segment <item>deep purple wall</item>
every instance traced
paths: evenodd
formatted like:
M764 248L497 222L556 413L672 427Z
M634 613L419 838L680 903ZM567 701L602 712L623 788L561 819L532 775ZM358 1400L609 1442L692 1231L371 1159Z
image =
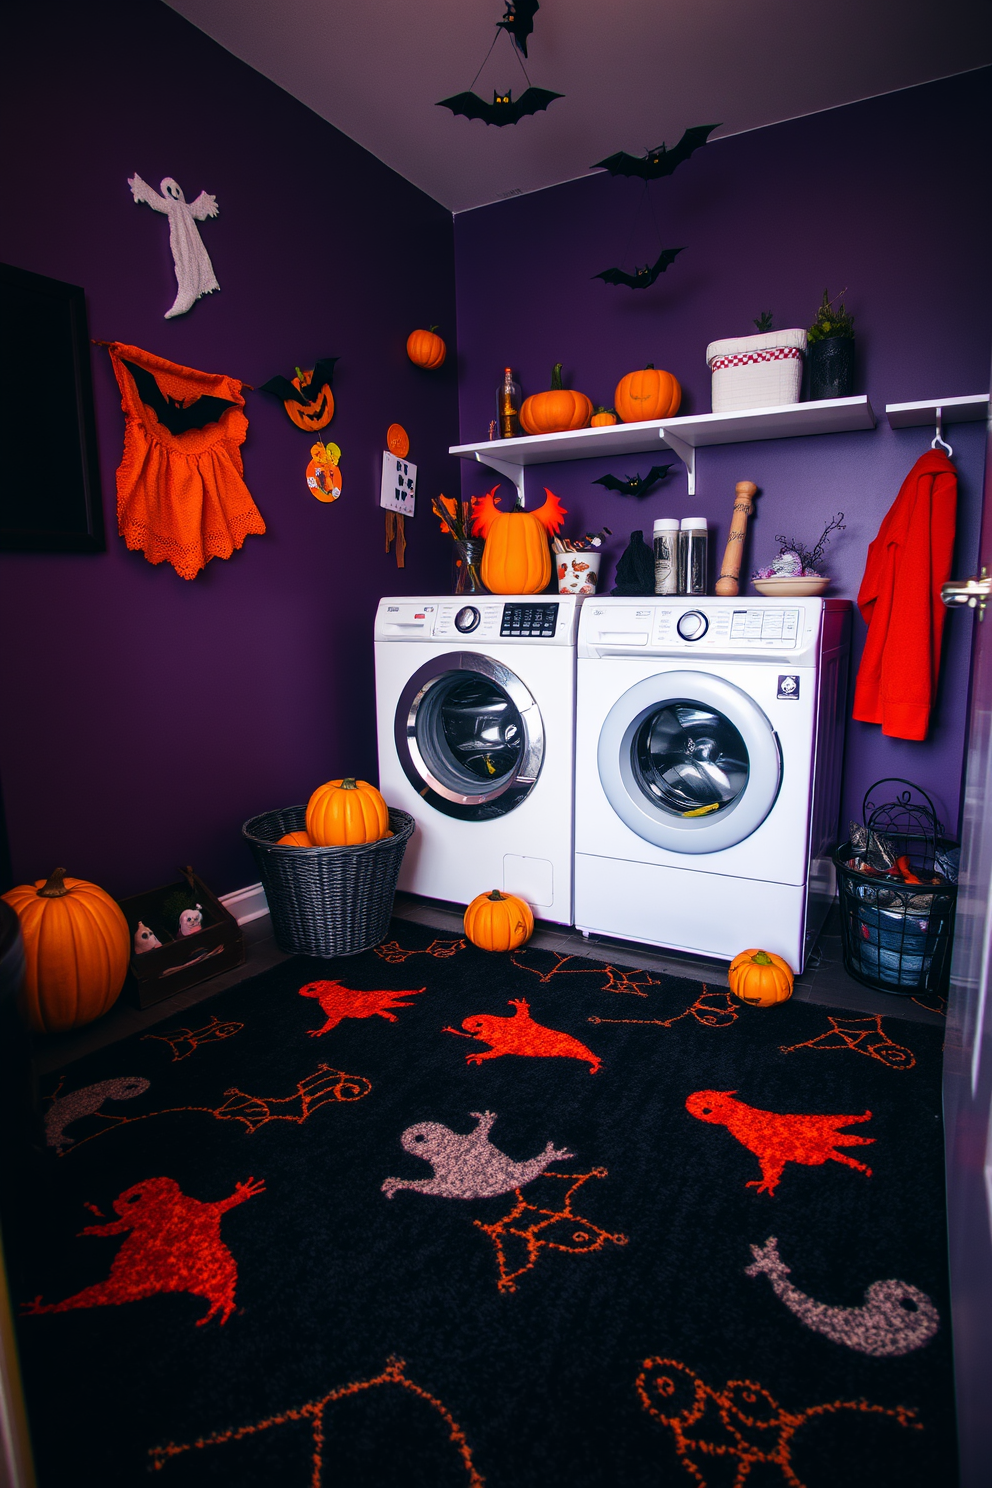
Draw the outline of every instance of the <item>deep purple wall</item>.
M749 568L772 560L777 532L814 542L828 517L843 509L847 526L828 550L834 595L856 596L867 548L910 466L930 441L925 429L892 432L883 416L885 403L980 392L988 389L992 304L988 118L992 70L985 70L716 142L650 189L664 246L687 245L673 267L646 292L610 286L591 276L614 263L645 263L657 257L658 241L640 182L598 174L553 189L456 216L461 441L485 439L503 366L517 368L525 394L546 389L552 363L564 360L566 382L609 407L619 376L650 361L673 372L685 387L684 414L711 410L705 348L712 339L753 333L753 317L771 308L777 327L810 324L825 286L841 291L857 322L858 392L868 392L880 426L870 432L707 449L697 456L697 496L688 499L683 467L641 503L608 494L590 482L604 473L646 472L650 457L532 467L527 476L530 502L549 484L571 513L565 533L608 524L616 535L610 558L618 557L632 528L650 531L655 516L706 515L711 527L711 559L718 565L726 539L735 480L752 479L761 489L746 558ZM923 744L884 739L876 726L849 724L843 811L858 815L865 788L881 775L905 775L931 790L950 825L957 824L972 619L968 613L949 616L939 698L929 739ZM985 429L977 424L952 428L960 495L956 574L971 572L977 549ZM481 492L497 478L466 464L462 491ZM865 629L855 617L856 655ZM613 563L605 564L607 589L613 585Z
M123 447L120 399L105 351L93 348L93 364L108 551L102 556L0 555L0 764L17 882L46 874L56 862L120 895L165 882L188 860L222 893L257 877L239 830L248 814L300 801L322 780L348 772L376 778L371 622L379 595L449 587L450 554L425 506L430 491L452 488L458 473L446 452L456 433L455 357L435 374L413 368L403 349L409 330L436 322L455 343L451 214L155 0L101 0L96 6L54 1L20 8L8 21L2 261L85 286L92 337L132 342L181 363L232 374L255 386L321 355L338 355L335 419L324 433L342 448L343 496L329 507L310 498L303 481L311 441L267 394L248 394L245 478L269 528L227 561L216 560L192 583L128 550L116 534L114 473ZM222 288L177 321L163 320L175 292L166 220L132 201L126 179L136 171L153 184L173 174L191 200L202 188L216 194L221 214L200 229ZM408 428L420 480L420 513L408 526L407 568L385 556L377 487L386 426L395 419ZM53 452L38 450L39 481L49 478Z

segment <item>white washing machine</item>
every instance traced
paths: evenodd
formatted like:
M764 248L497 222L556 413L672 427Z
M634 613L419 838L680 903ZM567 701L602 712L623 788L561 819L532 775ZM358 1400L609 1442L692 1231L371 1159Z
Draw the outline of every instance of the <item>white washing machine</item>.
M833 899L836 879L829 854L837 839L851 606L848 600L739 598L590 598L581 611L577 663L575 925L582 930L723 958L753 946L777 952L799 973Z
M570 925L572 918L573 795L576 626L581 602L576 596L488 596L381 599L374 624L380 789L390 805L411 813L418 826L406 852L398 886L421 895L467 905L478 893L496 888L521 895L539 918Z

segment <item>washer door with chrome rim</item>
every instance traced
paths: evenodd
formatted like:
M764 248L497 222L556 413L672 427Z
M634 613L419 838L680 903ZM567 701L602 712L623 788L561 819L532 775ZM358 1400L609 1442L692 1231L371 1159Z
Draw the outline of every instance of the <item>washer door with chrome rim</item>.
M543 725L537 703L525 684L507 667L487 656L473 653L447 653L428 662L411 677L398 701L394 726L396 747L402 767L414 788L430 804L447 815L465 820L480 821L504 816L520 804L532 791L541 769L545 745Z
M764 821L777 798L782 776L781 754L775 730L757 703L738 687L715 675L692 671L664 672L638 683L619 698L606 717L598 744L599 777L611 806L630 829L647 842L675 852L699 855L728 848L748 838Z

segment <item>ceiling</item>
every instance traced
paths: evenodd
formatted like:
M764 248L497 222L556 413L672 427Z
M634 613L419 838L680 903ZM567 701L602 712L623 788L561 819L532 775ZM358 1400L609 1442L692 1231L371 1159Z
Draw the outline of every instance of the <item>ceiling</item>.
M495 35L498 39L475 87L488 102L495 90L519 93L527 86L511 41L494 27L504 12L503 0L233 0L168 0L174 10L454 212L582 176L593 162L621 148L638 154L678 139L686 126L720 122L719 138L992 63L992 5L982 0L820 0L540 0L525 65L532 84L564 94L545 111L499 129L437 107L437 100L470 88Z

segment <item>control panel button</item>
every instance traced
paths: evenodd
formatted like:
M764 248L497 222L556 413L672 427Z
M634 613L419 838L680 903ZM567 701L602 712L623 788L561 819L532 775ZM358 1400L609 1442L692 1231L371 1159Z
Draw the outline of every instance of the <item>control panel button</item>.
M708 628L708 621L706 615L699 611L687 611L680 616L677 625L677 630L680 637L688 641L698 641L704 636Z
M473 606L465 606L458 611L455 617L455 626L459 633L466 634L472 632L478 627L481 618L479 610Z

